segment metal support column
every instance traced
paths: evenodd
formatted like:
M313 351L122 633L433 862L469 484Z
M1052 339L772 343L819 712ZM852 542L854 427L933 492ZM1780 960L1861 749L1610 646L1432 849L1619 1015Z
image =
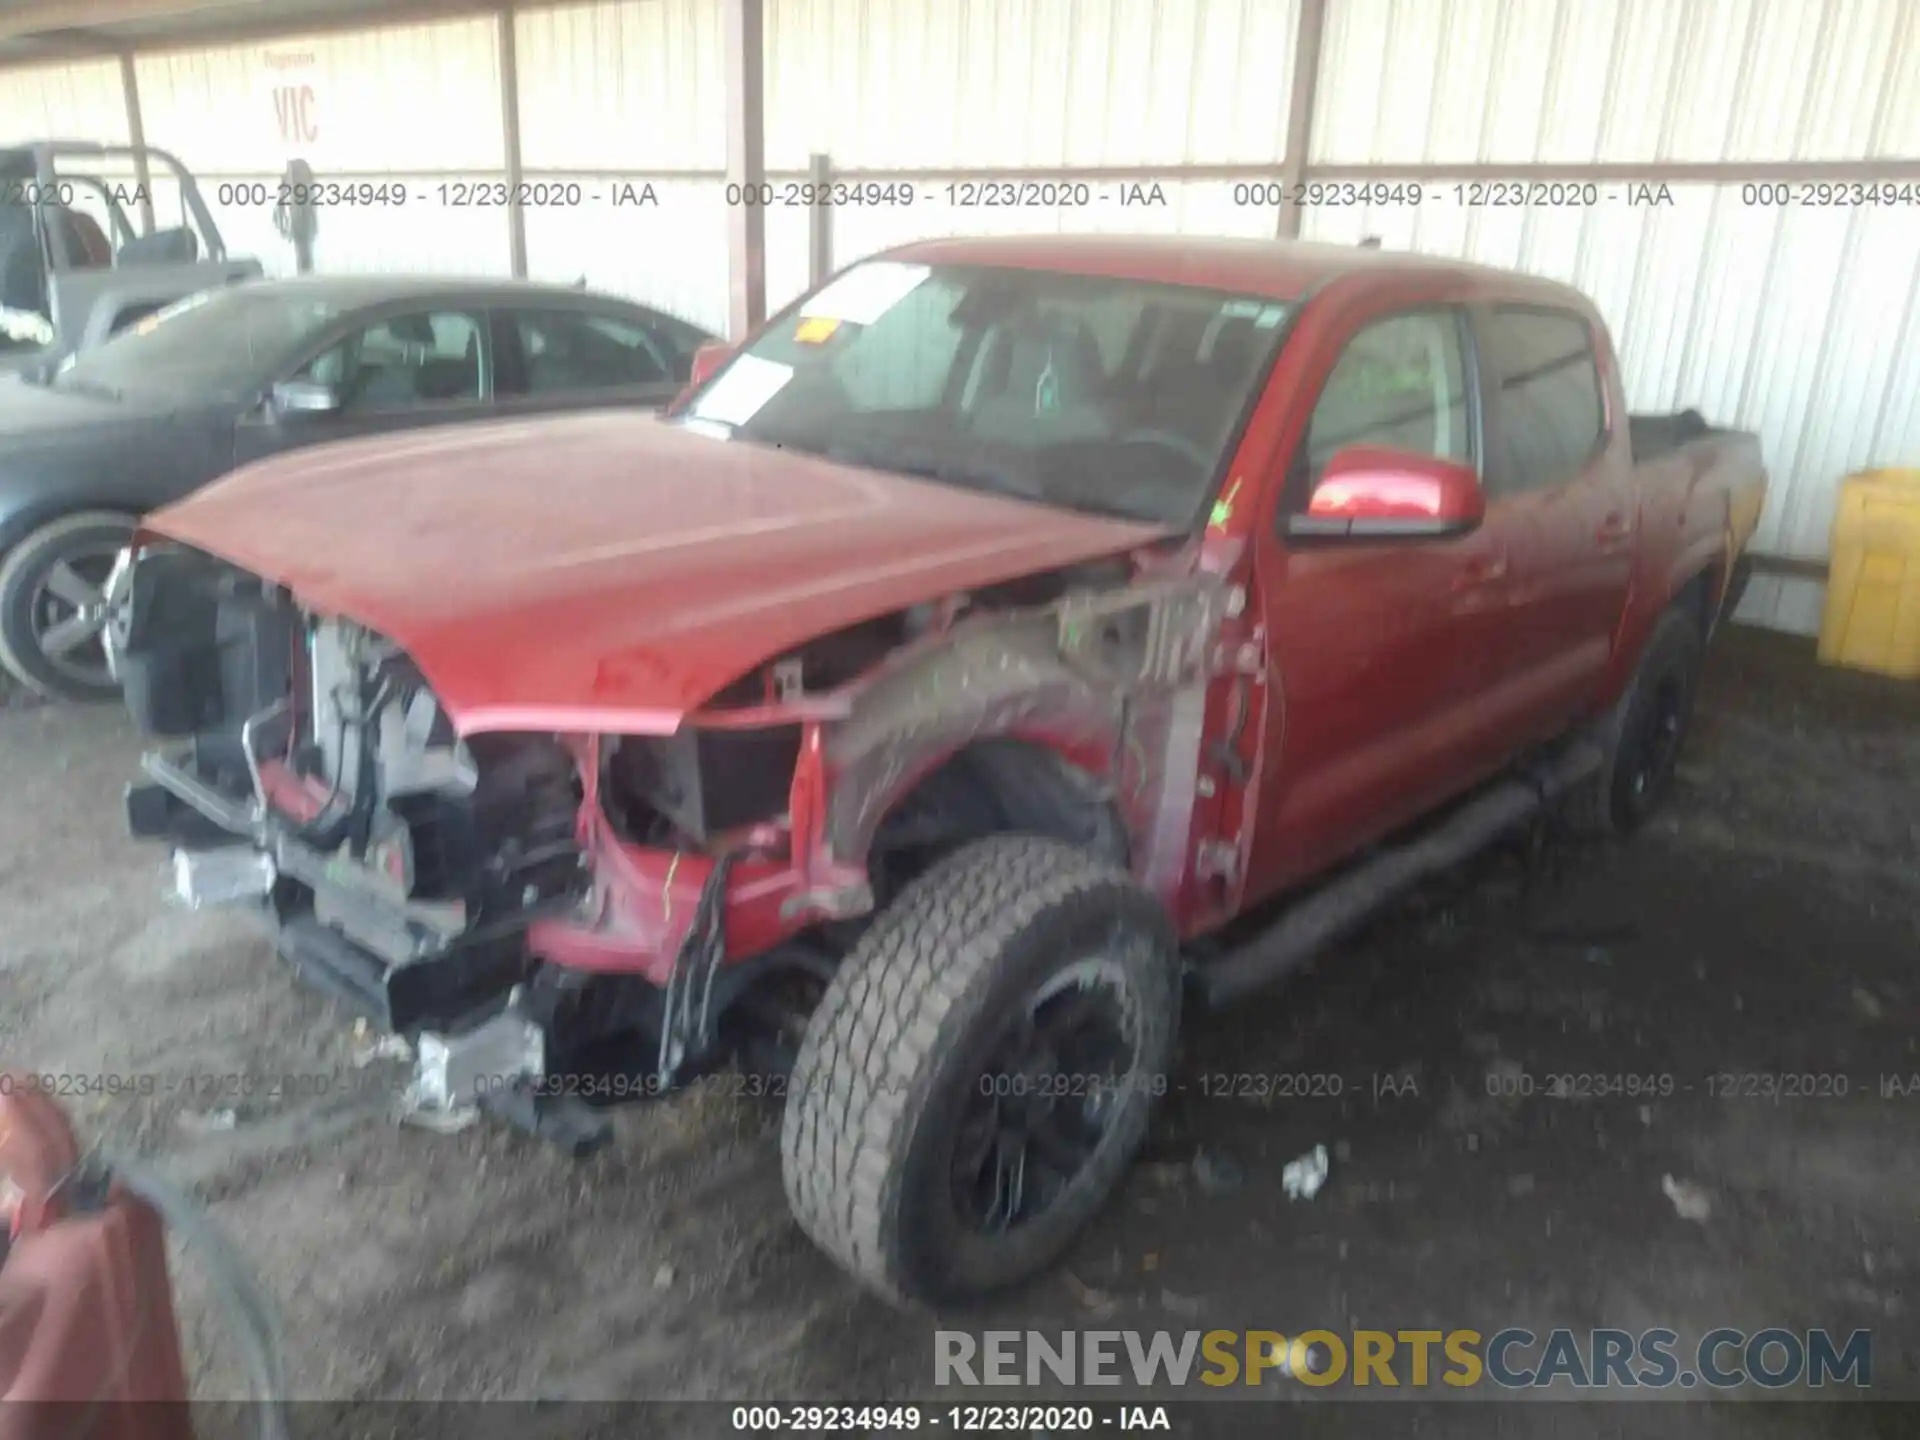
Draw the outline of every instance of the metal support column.
M1283 193L1279 213L1277 234L1280 239L1298 239L1302 225L1301 208L1291 199L1305 179L1311 156L1312 125L1320 73L1327 0L1301 0L1296 36L1282 171Z
M517 64L517 28L513 8L505 7L498 14L498 46L500 70L502 115L511 273L517 279L528 275L525 210L519 201L524 176L521 148L520 112Z
M809 218L809 286L817 286L826 280L833 271L832 247L833 211L827 201L831 188L831 162L828 154L816 153L810 156L809 177L812 200Z
M766 310L766 240L764 207L757 202L766 181L764 114L764 18L762 0L725 0L727 182L745 202L728 206L729 338L738 344L765 319Z
M135 61L131 52L121 52L119 59L130 146L134 149L135 175L139 193L139 203L143 232L151 234L156 226L152 200L150 167L145 151L146 144L143 116L139 98Z

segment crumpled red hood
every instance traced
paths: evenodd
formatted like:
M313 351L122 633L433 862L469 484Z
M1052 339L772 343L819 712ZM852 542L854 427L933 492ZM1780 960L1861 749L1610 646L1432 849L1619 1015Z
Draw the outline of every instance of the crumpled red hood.
M565 418L428 430L316 448L252 465L149 518L144 528L286 585L310 609L354 619L406 648L462 731L516 729L666 732L731 681L807 640L926 599L1124 551L1166 535L1160 527L1092 517L712 438L636 413L606 412Z

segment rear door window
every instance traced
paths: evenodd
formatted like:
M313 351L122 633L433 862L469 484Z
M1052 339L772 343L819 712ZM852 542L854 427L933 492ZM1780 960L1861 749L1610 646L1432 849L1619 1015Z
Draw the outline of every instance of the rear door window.
M1572 480L1592 458L1605 436L1605 408L1592 329L1584 318L1570 312L1500 306L1484 320L1487 348L1495 379L1495 441L1488 478L1489 492L1499 495L1551 488Z

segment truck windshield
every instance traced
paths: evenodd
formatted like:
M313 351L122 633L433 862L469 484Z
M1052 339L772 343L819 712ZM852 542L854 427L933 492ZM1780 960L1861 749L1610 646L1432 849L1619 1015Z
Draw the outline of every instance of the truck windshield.
M685 424L723 436L1085 511L1177 526L1187 525L1211 496L1292 308L1286 302L1181 286L1002 267L924 266L877 259L846 271L773 325L698 391L680 416Z
M315 338L340 311L336 302L311 294L242 285L197 293L140 320L105 343L71 361L50 383L57 388L109 395L152 391L212 397L243 393L264 384L277 367Z

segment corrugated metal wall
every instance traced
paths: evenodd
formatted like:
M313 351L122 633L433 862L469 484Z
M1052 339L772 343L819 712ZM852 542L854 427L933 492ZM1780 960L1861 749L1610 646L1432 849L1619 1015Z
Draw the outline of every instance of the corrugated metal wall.
M844 207L832 219L836 263L921 235L1048 230L1274 235L1275 208L1236 201L1236 179L1181 176L1183 166L1277 167L1284 154L1299 0L766 0L767 164L796 179L816 150L867 179L913 172L914 202ZM1878 0L1328 0L1310 163L1342 174L1376 166L1777 162L1920 156L1920 3ZM1670 204L1632 205L1625 183L1608 183L1590 206L1472 206L1449 181L1424 181L1421 204L1308 208L1308 238L1360 238L1557 275L1594 293L1616 332L1636 407L1698 405L1715 419L1760 430L1777 480L1761 544L1783 554L1822 555L1836 480L1852 468L1920 460L1920 208L1781 204L1739 185L1673 184ZM212 202L226 183L273 180L297 152L325 178L383 175L409 184L407 209L331 210L323 216L318 258L325 269L506 270L507 215L441 203L441 184L504 174L497 21L483 18L143 58L137 68L148 135L201 169ZM615 0L522 10L515 17L524 172L558 201L526 212L527 256L534 275L613 287L722 328L727 314L723 34L718 0ZM93 62L0 75L0 133L126 136L117 65ZM952 170L1014 178L1027 167L1140 167L1146 206L1115 176L1091 178L1062 205L969 206ZM776 193L767 222L769 305L792 299L806 284L808 211ZM233 247L291 264L266 211L228 192L219 214ZM1747 615L1801 630L1814 620L1817 586L1758 583ZM313 89L319 118L311 141L286 138L273 91L289 83Z
M720 7L706 0L628 0L522 12L516 19L523 164L529 179L578 183L580 203L537 206L526 212L529 272L537 277L571 282L583 276L593 285L621 291L721 331L727 326L727 275L723 42ZM656 204L619 202L644 202L649 182Z
M1297 21L1292 0L818 0L767 0L768 167L803 169L810 151L823 151L848 168L975 167L1010 170L1037 166L1278 161L1285 142L1286 88Z
M1329 163L1849 159L1920 154L1920 63L1909 0L1400 0L1331 0L1314 131L1314 159Z
M118 61L105 60L0 72L0 144L33 139L87 139L110 143L126 143L128 124Z
M141 57L135 70L147 139L176 152L193 168L232 252L260 255L274 274L292 270L292 250L272 226L271 192L291 158L305 159L322 181L379 179L391 186L386 203L327 206L320 215L315 264L332 272L419 270L498 275L508 266L508 221L500 208L467 209L447 204L459 182L501 177L504 165L496 22L479 18Z
M981 205L977 187L936 177L915 181L912 203L844 207L833 217L836 264L906 240L941 234L1108 231L1272 235L1272 214L1234 203L1230 184L1178 179L1182 165L1277 165L1285 148L1287 95L1299 18L1293 0L767 0L768 167L803 172L811 152L827 153L837 170L989 171L1011 177L1032 167L1155 166L1164 204L1124 204L1124 184L1109 179L1070 189L1063 204ZM778 308L806 286L806 220L776 208L769 216L768 305Z

